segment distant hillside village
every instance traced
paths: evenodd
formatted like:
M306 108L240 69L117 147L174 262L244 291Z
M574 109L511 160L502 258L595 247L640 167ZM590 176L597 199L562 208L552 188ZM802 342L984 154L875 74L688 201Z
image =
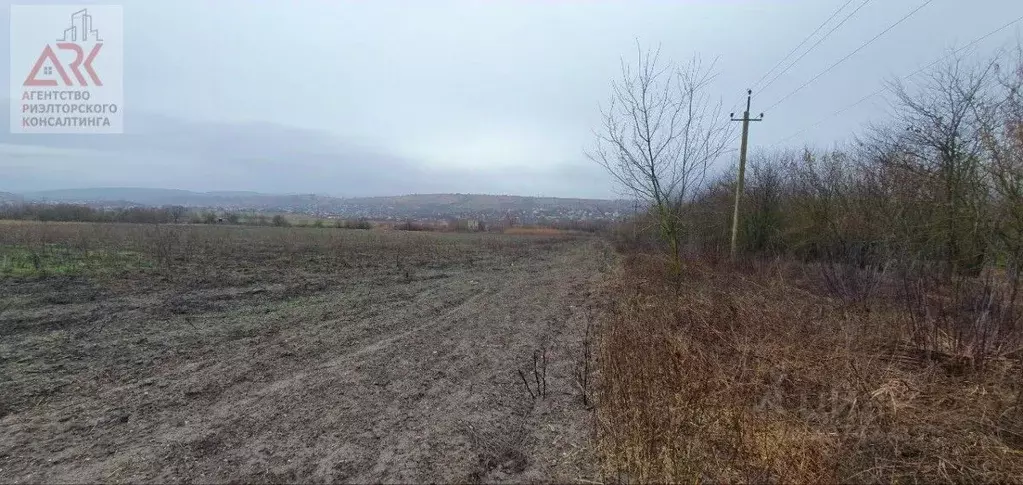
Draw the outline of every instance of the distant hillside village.
M41 193L23 195L0 193L0 218L51 221L78 221L158 223L213 223L275 225L305 225L366 228L372 226L411 230L443 230L478 231L519 226L538 226L582 229L598 227L632 213L633 205L624 201L448 194L348 199L318 196L281 196L258 194L206 194L176 191L170 194L108 194L107 199L111 196L129 196L137 200L97 200L97 195L61 191L53 194Z
M556 207L516 209L485 209L479 210L448 208L431 206L417 207L386 205L372 207L356 204L326 210L315 206L299 207L279 207L271 210L276 212L309 215L327 218L362 218L385 221L400 221L408 219L427 222L447 221L453 219L468 219L493 224L506 222L510 219L523 224L540 224L561 221L581 221L614 220L623 216L622 211L597 208ZM224 210L245 210L241 206Z

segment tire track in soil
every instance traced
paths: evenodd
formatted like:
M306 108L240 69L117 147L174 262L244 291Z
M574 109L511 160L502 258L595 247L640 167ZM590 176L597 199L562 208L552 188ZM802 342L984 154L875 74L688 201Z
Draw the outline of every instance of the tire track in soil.
M528 440L526 424L536 407L518 382L515 369L530 360L533 351L558 328L548 323L562 321L571 288L580 286L576 280L589 276L585 271L564 271L569 268L585 268L578 252L557 262L555 267L542 269L526 264L513 273L498 273L477 284L491 288L434 318L336 358L295 378L282 380L256 392L263 401L280 402L299 394L355 396L332 412L308 405L318 400L295 402L291 412L320 423L324 429L341 428L353 430L354 444L346 442L350 455L342 457L331 479L360 482L441 480L448 481L520 479L532 472L531 479L550 479L555 472L545 461L544 451L528 449L543 444L537 439ZM560 388L563 405L580 407L570 389L571 372L551 375L551 389ZM417 299L408 304L413 309L425 303ZM584 423L577 440L587 439ZM238 404L228 402L226 412Z
M133 389L108 388L87 399L62 404L61 409L77 409L89 418L85 427L77 421L41 427L25 423L57 418L54 406L42 406L25 416L19 426L0 432L0 439L36 443L35 456L45 447L66 448L69 429L77 435L69 442L95 458L84 460L65 449L57 463L43 464L0 471L0 481L143 481L436 482L567 481L595 476L590 451L590 413L582 404L573 374L594 302L591 294L599 279L600 252L597 241L583 240L512 260L506 268L481 267L451 273L448 277L388 286L383 284L355 296L348 290L302 310L320 322L305 317L261 335L193 352L200 358L182 358L160 368L155 380L168 386L140 384ZM549 359L547 399L532 400L515 371L531 371L533 351L546 347ZM131 423L109 425L106 416L118 400L131 416Z

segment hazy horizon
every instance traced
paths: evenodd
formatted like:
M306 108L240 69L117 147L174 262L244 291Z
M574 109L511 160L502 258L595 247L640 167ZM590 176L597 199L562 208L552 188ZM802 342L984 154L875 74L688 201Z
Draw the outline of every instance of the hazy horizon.
M125 135L14 135L0 125L0 190L11 192L98 187L147 187L200 191L252 191L266 193L312 193L346 197L436 193L472 193L620 199L607 174L584 156L622 58L633 54L637 40L644 46L661 45L664 56L681 62L696 54L717 64L711 96L723 100L725 113L743 98L744 91L843 4L841 0L624 2L437 2L427 5L408 2L209 2L195 0L170 3L124 1ZM938 0L773 110L751 132L751 151L757 153L881 87L884 80L904 76L1022 14L1023 4L1008 0L985 0L970 5ZM759 113L922 3L918 0L870 2L765 91L755 93L753 111ZM866 123L884 117L888 104L876 97L780 146L832 146L846 142ZM1019 39L1018 25L979 43L970 53L981 58ZM0 25L9 30L9 1L0 4ZM713 171L734 163L734 152L716 161ZM9 69L8 56L0 64Z
M97 186L95 187L71 187L37 190L24 190L20 191L0 190L0 193L9 193L17 195L25 195L36 196L42 194L69 192L104 191L140 191L163 192L176 192L192 194L220 196L240 196L247 195L270 196L307 196L360 199L379 198L394 198L424 196L439 196L446 195L469 196L563 199L601 200L610 201L628 201L633 199L614 196L608 197L571 197L554 195L550 196L527 195L508 193L452 192L411 193L373 195L369 196L348 196L309 192L269 192L238 190L220 190L202 191L161 187L113 186L103 187Z

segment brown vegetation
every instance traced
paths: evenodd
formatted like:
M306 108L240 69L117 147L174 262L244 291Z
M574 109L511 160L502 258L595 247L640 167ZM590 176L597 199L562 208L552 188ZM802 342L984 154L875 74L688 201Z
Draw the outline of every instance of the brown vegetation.
M866 297L852 303L827 280L835 275L824 266L761 260L740 267L691 261L685 279L677 281L661 258L635 255L626 262L611 291L619 295L603 325L598 354L601 381L598 410L598 440L605 476L612 480L655 482L741 481L790 483L984 481L1016 481L1023 475L1023 411L1018 327L998 334L998 350L982 350L991 340L984 330L1009 310L995 303L1005 292L990 287L931 289L908 300L899 281L864 276L876 284ZM853 285L853 276L841 280Z
M739 481L796 483L853 482L1018 481L1023 474L1023 324L1019 294L1023 271L1023 130L1023 58L974 63L958 58L925 73L916 83L892 85L893 120L871 126L853 147L824 152L811 149L761 154L751 162L749 184L740 211L740 257L728 258L734 179L725 174L667 215L652 197L648 214L615 231L629 257L610 290L614 300L599 335L598 443L605 475L610 480L653 482ZM681 229L671 234L659 229L667 216ZM674 265L682 247L686 251L685 265ZM635 158L619 150L622 165ZM659 181L653 164L648 179Z
M509 227L501 231L505 234L514 235L530 235L553 236L561 235L569 233L568 231L554 228L542 227Z

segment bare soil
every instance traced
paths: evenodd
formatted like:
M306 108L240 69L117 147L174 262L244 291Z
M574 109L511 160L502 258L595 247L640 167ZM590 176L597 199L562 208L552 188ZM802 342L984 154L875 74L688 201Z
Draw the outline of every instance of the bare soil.
M106 277L71 275L0 279L0 482L433 482L570 481L594 478L591 411L583 401L576 373L584 358L583 341L595 311L593 292L606 256L601 242L588 238L461 239L464 250L441 251L449 242L418 234L414 240L381 242L387 251L346 243L345 256L320 257L315 245L284 242L280 253L258 241L232 242L231 258ZM546 397L535 398L534 355L547 357ZM429 258L404 257L425 241L437 248ZM518 370L531 382L527 392Z

